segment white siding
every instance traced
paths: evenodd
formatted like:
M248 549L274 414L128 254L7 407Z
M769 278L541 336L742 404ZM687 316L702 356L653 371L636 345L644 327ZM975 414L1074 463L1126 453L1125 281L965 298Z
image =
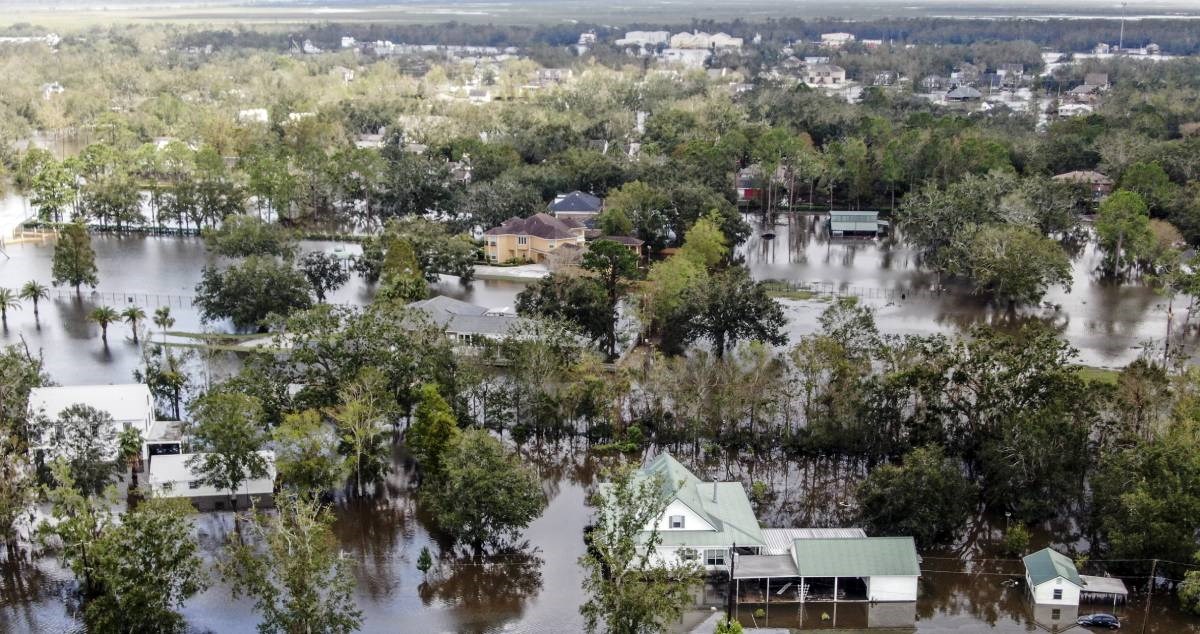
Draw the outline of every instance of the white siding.
M1040 605L1055 605L1078 606L1080 598L1080 588L1074 584L1060 577L1043 583L1035 587L1030 583L1027 576L1027 581L1032 589L1034 603ZM1062 598L1057 600L1053 598L1055 589L1062 589Z
M869 600L875 602L902 602L917 601L918 578L910 576L872 576L867 580L868 586L867 590Z
M669 532L682 530L689 531L715 531L714 527L710 523L677 499L669 504L663 514L657 519L657 529L661 532ZM682 529L671 529L669 519L673 516L681 516L685 519ZM650 530L654 526L647 526L646 530Z

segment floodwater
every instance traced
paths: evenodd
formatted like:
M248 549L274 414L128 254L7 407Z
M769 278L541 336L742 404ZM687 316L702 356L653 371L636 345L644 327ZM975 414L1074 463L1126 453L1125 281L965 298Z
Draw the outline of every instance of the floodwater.
M824 216L816 214L781 214L768 226L759 216L748 217L754 232L740 250L755 279L783 279L855 295L876 309L879 331L892 334L952 334L981 323L1010 328L1035 320L1049 324L1080 352L1080 363L1101 367L1122 367L1139 356L1146 341L1163 341L1167 326L1167 300L1147 285L1107 281L1098 273L1104 256L1090 243L1074 258L1071 289L1052 287L1041 306L1013 309L992 305L965 289L949 285L946 293L931 292L938 284L937 276L920 268L913 251L893 238L873 240L829 238ZM817 318L829 303L823 301L783 301L789 316L788 330L792 338L819 330ZM1175 303L1176 324L1182 317L1181 302Z
M453 551L429 529L430 523L409 487L404 456L396 455L394 474L376 497L337 503L335 530L343 550L355 560L356 597L368 632L580 632L582 534L590 513L584 501L600 474L601 461L582 445L520 447L525 462L538 469L549 504L545 511L524 533L515 551L480 562ZM860 295L878 309L881 330L896 333L954 332L980 321L1010 326L1028 318L1050 321L1095 365L1120 365L1134 357L1140 340L1161 336L1166 321L1161 299L1144 286L1104 284L1094 273L1100 255L1085 249L1076 262L1072 292L1053 291L1047 300L1062 307L1007 314L958 291L936 296L927 292L938 280L916 266L911 252L889 240L844 242L827 240L821 221L814 215L783 215L771 229L776 238L763 239L766 228L755 222L754 236L740 250L757 279L775 278L823 284ZM128 381L141 359L125 324L112 324L107 347L83 316L95 305L171 305L178 330L198 330L203 326L188 300L209 257L198 239L100 235L93 237L100 273L99 292L57 289L36 320L29 305L11 313L0 333L0 344L24 341L32 351L42 353L53 379L62 385ZM903 631L938 632L965 631L1026 632L1039 628L1021 592L1000 582L1013 577L1015 562L997 562L987 569L963 560L988 556L986 543L995 533L984 525L957 549L927 553L918 603L888 605L884 611L861 605L797 605L741 606L738 613L744 623L808 629L853 630L903 622ZM700 467L705 476L766 482L775 495L759 516L776 526L845 526L847 500L858 472L826 463L727 457ZM0 632L81 632L71 576L49 556L29 562L5 562L0 569ZM182 608L192 632L252 632L255 624L251 602L231 599L227 587L214 578L214 585ZM48 285L52 246L8 245L8 258L0 257L0 286L14 288L33 278ZM478 281L467 288L446 277L436 290L490 307L511 306L522 283ZM1198 622L1181 616L1163 591L1151 605L1148 632L1200 632ZM209 514L197 519L198 536L209 559L216 558L232 524L229 515ZM826 301L786 301L792 336L814 331ZM716 584L697 594L698 607L684 618L688 626L706 618L713 607L724 606L725 588ZM329 299L338 303L365 304L373 289L354 278ZM425 579L416 568L416 555L427 545L440 563ZM1117 610L1135 630L1140 627L1144 606L1140 599ZM301 248L357 253L356 246L304 241ZM1035 533L1035 546L1053 541L1058 533Z

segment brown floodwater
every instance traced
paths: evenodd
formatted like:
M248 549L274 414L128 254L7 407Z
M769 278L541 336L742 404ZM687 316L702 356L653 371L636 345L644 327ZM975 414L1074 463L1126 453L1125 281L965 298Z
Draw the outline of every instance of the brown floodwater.
M582 445L530 446L520 448L527 462L538 468L549 503L543 515L523 532L521 542L511 551L481 562L455 551L429 529L430 523L412 494L402 457L397 455L395 473L377 495L367 500L338 500L336 531L343 550L355 560L356 599L364 614L365 632L576 632L580 630L582 532L590 513L584 501L604 462ZM895 290L930 288L937 280L918 269L910 251L892 241L844 242L828 240L818 216L783 216L771 229L777 237L765 241L761 225L741 251L756 277L892 291L863 299L878 307L881 331L897 333L953 332L979 321L1008 325L1025 318L1054 322L1090 364L1120 365L1135 357L1141 340L1160 336L1166 325L1162 299L1143 286L1107 284L1095 274L1101 256L1087 247L1076 260L1072 292L1053 291L1047 300L1063 307L1008 315L959 292L938 296L920 292L895 300ZM84 315L95 305L171 305L180 330L200 330L200 319L186 301L209 258L199 239L95 236L101 292L58 290L35 318L29 305L10 313L6 327L0 327L0 345L23 341L35 352L41 351L53 379L62 385L128 381L141 359L124 323L111 325L107 347ZM741 606L738 616L747 624L846 631L903 621L904 632L1024 632L1042 629L1020 591L1001 583L1013 576L1015 562L968 563L988 557L1001 529L977 517L954 549L926 553L920 599L915 605L889 605L883 610L861 605ZM774 496L759 510L762 520L774 526L839 526L851 522L850 494L862 467L837 461L792 461L719 455L700 465L705 476L767 483ZM27 561L0 565L0 632L81 632L71 576L49 556ZM192 632L254 632L252 603L234 599L217 579L212 587L189 601L182 609ZM1146 632L1200 632L1198 621L1180 615L1164 589L1147 611L1141 597L1117 610L1133 631L1140 631L1142 614L1149 614ZM0 286L17 287L32 278L49 284L51 246L8 245L8 260L0 255ZM509 306L523 285L512 282L477 282L466 289L449 277L438 284L439 291L489 306ZM229 515L210 514L197 518L197 534L209 559L216 557L233 524ZM813 331L825 301L786 301L792 335ZM1049 543L1085 549L1074 526L1048 526L1035 533L1035 547ZM718 583L697 594L698 607L685 618L687 624L698 623L724 602L725 588ZM356 279L330 297L333 302L360 304L370 300L372 290ZM426 578L415 567L420 548L429 546L439 564ZM356 246L306 241L301 248L355 252ZM219 357L202 368L216 375L229 369Z

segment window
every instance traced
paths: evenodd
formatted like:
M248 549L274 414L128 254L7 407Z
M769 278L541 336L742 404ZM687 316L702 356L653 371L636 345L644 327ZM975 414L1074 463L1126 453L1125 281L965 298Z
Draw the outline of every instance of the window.
M723 549L705 549L705 566L722 566L726 564L726 551Z
M1051 616L1051 620L1055 621L1060 620L1061 616L1061 609L1056 608L1052 609Z
M695 561L699 556L696 550L691 548L684 548L679 550L679 557L681 561Z
M669 528L674 529L680 529L684 528L685 524L685 520L684 516L680 515L673 515L669 517Z
M1052 598L1055 600L1061 600L1063 597L1063 589L1054 589Z
M528 244L528 237L526 236L518 236L517 241L518 245L524 245Z
M189 489L197 489L202 486L202 482L198 480L193 480L188 482Z

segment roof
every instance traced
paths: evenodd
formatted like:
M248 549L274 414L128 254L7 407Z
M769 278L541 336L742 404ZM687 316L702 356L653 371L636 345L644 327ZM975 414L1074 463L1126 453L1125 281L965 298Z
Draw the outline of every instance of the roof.
M796 565L790 554L771 554L769 555L742 555L737 557L734 567L733 577L738 579L783 577L796 577Z
M946 99L978 99L982 97L982 93L978 90L970 86L960 85L949 91L946 95Z
M779 554L790 553L795 539L846 538L863 538L868 537L862 528L767 528L761 530L766 546L766 554Z
M219 492L207 485L191 487L190 483L200 479L200 475L195 472L188 462L194 457L206 455L202 453L183 453L158 455L151 458L148 470L147 483L156 494L170 496L173 492L182 495L187 493L194 496L211 495ZM255 494L271 493L276 473L274 451L262 450L257 452L266 462L267 472L264 478L250 478L238 489L238 493Z
M603 235L596 239L599 240L606 240L629 246L641 247L645 242L635 237L629 236Z
M553 212L600 212L603 205L603 200L596 196L577 190L566 194L559 194L548 206L549 210Z
M1095 171L1085 170L1079 170L1056 175L1052 178L1057 180L1091 184L1108 185L1112 185L1113 181L1103 174Z
M409 307L418 309L426 313L432 321L452 334L502 336L508 333L522 318L510 312L498 311L445 296L436 296L431 298L410 303Z
M530 235L546 239L567 239L579 237L573 230L581 227L571 219L560 219L545 213L539 213L527 218L513 217L498 226L484 232L485 235Z
M660 477L662 484L662 495L669 500L678 500L714 527L716 531L664 530L658 532L662 546L670 547L685 546L701 546L764 545L763 536L745 490L740 482L703 482L668 453L662 453L640 470L642 477Z
M29 404L31 411L37 413L44 412L50 419L56 419L62 411L74 404L85 404L109 414L116 421L146 420L148 425L153 417L153 399L146 384L135 383L133 384L68 386L35 388L30 391Z
M1080 579L1084 582L1083 592L1088 593L1126 596L1128 591L1124 583L1120 578L1080 575Z
M845 211L839 210L830 212L830 231L841 232L875 232L879 231L878 211Z
M1069 557L1049 548L1045 548L1022 558L1026 569L1026 574L1030 581L1031 585L1036 586L1060 577L1082 588L1083 582L1078 574L1074 563Z
M800 576L811 577L921 576L915 544L913 537L867 537L861 538L800 539L793 541L793 551Z

